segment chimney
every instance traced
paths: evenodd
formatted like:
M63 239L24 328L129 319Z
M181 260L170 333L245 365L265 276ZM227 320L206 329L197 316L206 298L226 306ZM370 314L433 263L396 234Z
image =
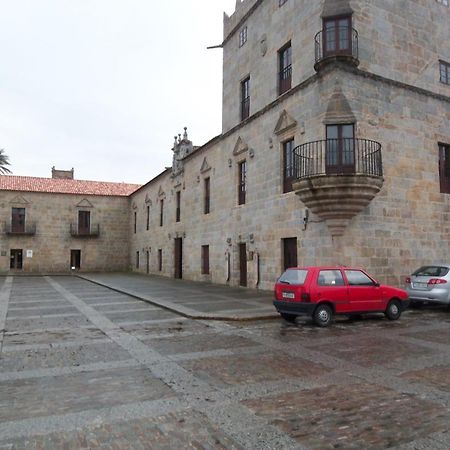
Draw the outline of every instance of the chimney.
M52 168L52 179L74 179L74 171L73 167L71 170L61 170L55 169L54 165Z

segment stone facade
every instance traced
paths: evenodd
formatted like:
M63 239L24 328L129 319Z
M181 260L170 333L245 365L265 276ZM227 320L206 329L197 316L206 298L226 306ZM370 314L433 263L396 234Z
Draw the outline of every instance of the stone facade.
M450 87L439 81L439 60L450 61L450 9L434 0L389 1L371 2L366 0L334 2L334 6L352 13L351 23L358 36L358 54L349 60L332 57L315 71L314 38L333 7L333 2L289 0L280 7L278 0L246 0L237 2L235 14L224 18L223 134L183 158L183 171L175 174L169 169L130 196L137 221L136 233L131 232L130 259L133 270L172 276L176 273L175 238L182 239L182 278L239 285L241 280L240 244L246 244L247 286L269 289L284 267L283 239L296 238L298 264L344 264L364 267L382 282L400 285L402 277L422 263L448 259L450 247L450 195L440 192L438 143L450 144ZM340 235L336 234L322 217L311 212L294 191L283 194L283 142L293 138L296 146L326 139L326 124L354 124L354 138L379 142L383 161L383 176L377 178L375 197L347 222ZM279 50L290 41L292 49L292 88L279 97L277 84ZM241 122L241 81L250 76L250 117ZM239 163L245 160L247 169L245 205L238 205ZM209 246L209 274L202 274L202 246ZM204 214L205 177L210 179L210 213ZM240 46L240 32L245 26L247 42ZM341 198L334 209L345 209L347 198ZM177 196L181 206L180 222L176 222ZM160 227L161 200L163 204L164 222ZM151 211L147 230L147 207ZM160 249L162 254L161 271L159 264ZM135 265L139 251L139 269Z
M450 187L450 174L443 169L439 147L445 145L450 159L450 86L439 79L440 60L450 62L450 7L434 0L371 1L367 0L286 0L237 0L235 14L224 17L223 133L201 147L194 147L186 130L174 139L173 166L124 198L92 197L93 212L102 229L99 238L73 238L68 231L83 195L22 193L38 223L36 237L51 229L45 239L3 235L2 248L33 249L33 257L23 263L29 271L65 271L70 263L70 249L82 249L84 270L120 270L127 268L137 272L209 282L269 289L287 264L295 260L300 265L344 264L364 267L382 282L400 285L403 277L423 263L448 259L450 247L450 193L442 193L441 178L445 173ZM280 50L290 47L289 87L280 95ZM9 192L4 195L0 213L6 222L16 193ZM243 117L243 81L249 79L249 116ZM293 191L285 188L286 174L294 175ZM286 154L285 143L294 139L295 152ZM245 203L242 199L242 174L245 167ZM8 258L2 255L1 270L7 270ZM344 130L352 130L351 138L343 136ZM327 135L338 130L338 140Z
M13 272L34 273L68 273L71 269L71 250L81 250L80 271L122 271L128 269L129 197L94 196L49 193L2 191L0 209L1 232L0 237L0 273L10 272L11 249L22 250L23 265L21 269ZM25 209L25 225L27 234L13 234L7 232L11 220L12 208ZM92 229L96 228L92 236L74 236L77 225L79 211L89 211Z

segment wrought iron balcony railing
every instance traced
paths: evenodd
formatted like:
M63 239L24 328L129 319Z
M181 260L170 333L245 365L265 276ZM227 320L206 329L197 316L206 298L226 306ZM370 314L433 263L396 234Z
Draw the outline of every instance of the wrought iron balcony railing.
M27 222L24 224L20 224L16 223L6 222L4 227L6 235L23 236L30 236L36 234L36 222Z
M89 228L85 227L81 227L76 223L71 223L70 226L70 232L72 237L98 237L100 233L100 225L98 224L91 224Z
M318 70L323 62L329 58L340 58L350 62L357 66L359 63L359 53L358 32L354 28L347 26L335 26L333 27L329 27L318 32L315 37L315 69Z
M301 179L321 175L350 175L355 174L382 177L383 173L382 164L382 147L380 143L367 139L344 138L340 139L329 139L305 143L293 149L295 179Z

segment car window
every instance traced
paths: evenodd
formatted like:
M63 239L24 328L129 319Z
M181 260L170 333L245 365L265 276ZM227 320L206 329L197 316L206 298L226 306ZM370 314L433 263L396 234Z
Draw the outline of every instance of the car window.
M318 275L317 284L320 286L342 286L344 285L344 281L341 273L340 270L321 270Z
M375 284L372 279L370 279L367 275L360 271L356 270L345 270L345 273L348 280L349 285L356 286L372 286Z
M419 269L412 274L415 276L424 276L441 277L445 276L449 272L449 268L448 267L440 266L424 266Z
M278 281L282 283L294 285L303 285L305 281L308 272L307 270L289 269L288 268L281 276Z

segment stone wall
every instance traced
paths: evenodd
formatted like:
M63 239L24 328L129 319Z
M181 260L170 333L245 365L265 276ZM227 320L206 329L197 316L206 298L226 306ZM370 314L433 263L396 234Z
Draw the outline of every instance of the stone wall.
M9 272L10 249L23 249L23 273L61 272L70 272L70 250L81 249L81 271L119 271L128 269L129 221L129 201L128 197L85 196L79 195L2 191L0 206L0 223L1 227L0 248L0 272ZM11 223L11 211L13 207L26 209L26 223L36 223L36 234L32 236L14 236L5 234L5 225ZM91 224L100 224L100 233L98 237L72 237L70 230L71 223L77 224L79 210L91 211ZM26 257L26 250L32 250L32 257Z

